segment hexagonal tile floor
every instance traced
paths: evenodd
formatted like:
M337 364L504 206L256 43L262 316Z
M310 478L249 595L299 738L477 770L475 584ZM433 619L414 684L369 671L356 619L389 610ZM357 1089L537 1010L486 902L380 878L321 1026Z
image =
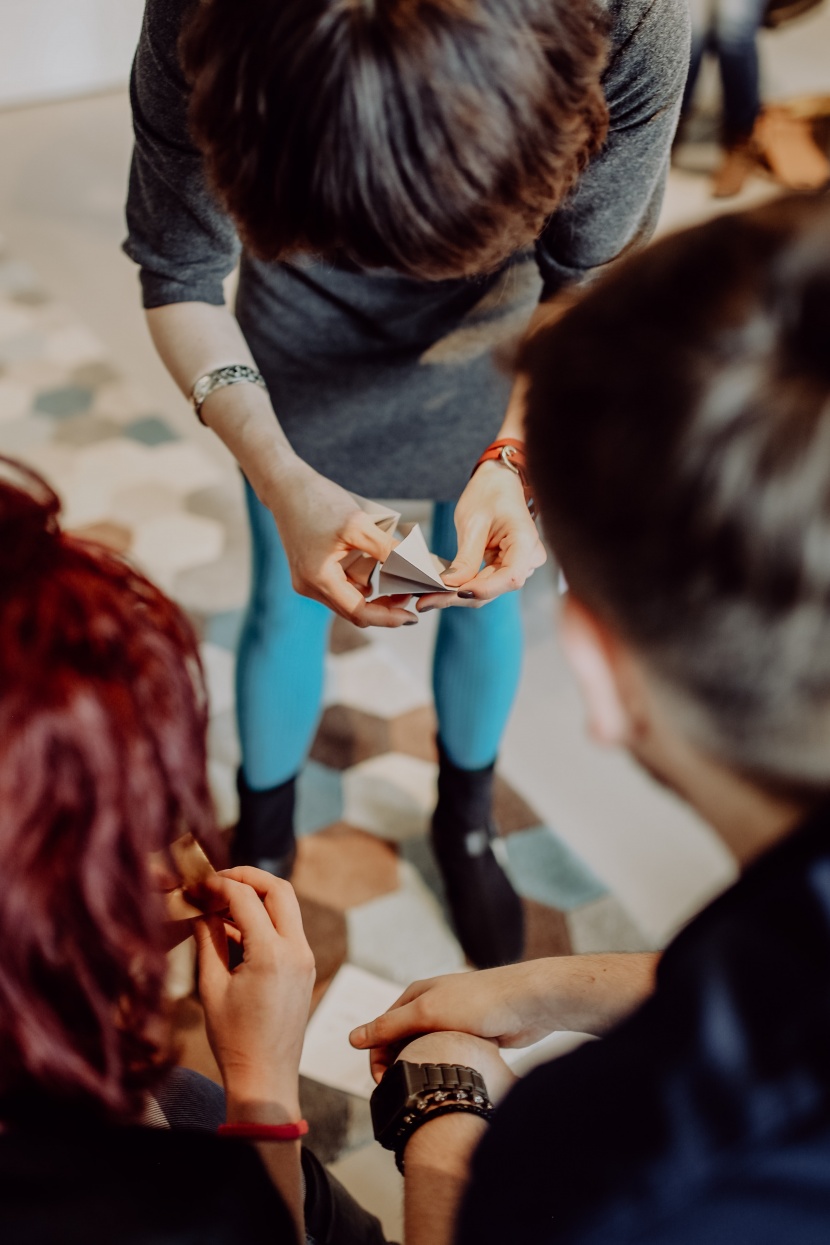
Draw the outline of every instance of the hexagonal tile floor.
M224 470L194 442L182 440L109 365L102 346L70 310L54 304L28 266L0 253L0 453L19 457L43 473L63 496L67 526L132 558L187 608L199 629L211 695L211 779L220 817L233 823L238 746L234 724L233 654L247 591L247 538L238 475L229 459ZM417 978L465 966L448 920L440 880L426 837L437 777L430 689L418 682L382 640L338 620L332 632L326 706L300 787L297 825L301 836L294 881L318 964L315 1007L344 962L401 985ZM496 809L511 875L526 907L526 957L605 949L641 949L644 941L618 902L517 792L501 779L497 783ZM313 1118L318 1151L330 1159L369 1140L366 1101L307 1080L304 1085L305 1108ZM187 947L176 957L177 1029L185 1062L215 1076L197 1001L191 996L192 961Z

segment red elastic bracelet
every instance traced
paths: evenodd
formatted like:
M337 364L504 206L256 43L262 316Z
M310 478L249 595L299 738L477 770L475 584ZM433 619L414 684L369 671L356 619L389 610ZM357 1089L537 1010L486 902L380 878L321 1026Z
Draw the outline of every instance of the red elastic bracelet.
M221 1135L254 1140L295 1141L309 1133L309 1124L304 1118L299 1121L280 1125L249 1122L226 1123L219 1126L217 1132Z

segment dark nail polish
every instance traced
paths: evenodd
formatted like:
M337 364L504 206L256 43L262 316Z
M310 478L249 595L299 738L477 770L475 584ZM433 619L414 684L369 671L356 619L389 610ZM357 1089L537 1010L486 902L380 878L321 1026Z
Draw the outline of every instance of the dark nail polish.
M416 619L411 619L402 624L408 626L417 625L418 620Z
M433 605L428 605L418 609L419 614L423 614L433 610L437 607Z
M460 599L471 600L475 599L475 593L468 591L458 592L457 595Z

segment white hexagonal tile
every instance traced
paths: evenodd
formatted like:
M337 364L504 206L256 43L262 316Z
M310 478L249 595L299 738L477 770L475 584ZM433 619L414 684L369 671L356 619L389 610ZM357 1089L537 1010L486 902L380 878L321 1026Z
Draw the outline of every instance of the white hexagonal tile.
M221 555L224 542L224 530L215 521L181 512L163 515L139 523L133 529L134 535L132 555L151 576L162 577L166 583L179 572L191 567L210 562Z
M400 753L384 753L350 768L343 773L343 820L388 840L399 842L427 832L436 800L437 767L434 763Z
M235 657L229 650L209 642L205 642L199 647L208 689L211 717L223 714L232 709L235 703L235 685L234 681Z
M32 388L12 380L0 378L0 423L19 419L29 411L34 393Z
M343 704L386 719L395 718L414 709L431 703L431 693L429 687L417 679L400 661L396 656L375 642L369 646L328 658L325 699L327 704Z
M223 469L196 444L183 441L165 443L145 450L152 459L151 480L170 488L183 496L191 492L213 485L223 478Z

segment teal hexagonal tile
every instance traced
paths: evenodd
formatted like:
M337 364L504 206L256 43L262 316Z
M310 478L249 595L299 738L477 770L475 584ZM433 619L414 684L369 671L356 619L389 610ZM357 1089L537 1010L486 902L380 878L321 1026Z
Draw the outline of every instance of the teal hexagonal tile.
M166 421L155 415L141 417L125 426L123 430L125 435L144 444L153 446L180 439Z
M529 830L519 831L504 838L511 877L520 894L539 903L567 912L605 896L607 888L548 827L540 826Z
M34 402L34 410L57 419L61 419L83 414L89 409L93 396L93 390L85 386L67 385L38 394Z
M310 833L343 819L343 798L341 776L339 772L310 760L300 774L297 786L296 829L299 835Z

